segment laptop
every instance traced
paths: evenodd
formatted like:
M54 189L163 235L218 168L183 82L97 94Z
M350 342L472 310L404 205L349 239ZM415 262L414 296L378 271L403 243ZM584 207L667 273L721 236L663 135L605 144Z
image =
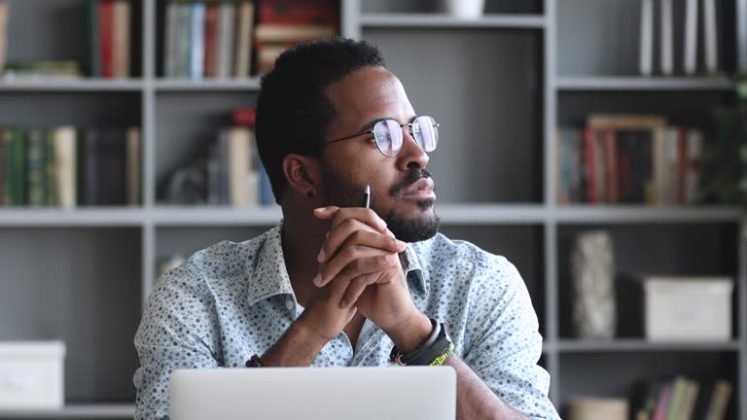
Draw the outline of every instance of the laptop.
M235 419L290 420L308 419L331 420L413 420L417 419L440 420L454 420L456 416L456 373L451 367L391 367L289 368L235 368L175 370L170 377L170 419L175 420L231 420Z

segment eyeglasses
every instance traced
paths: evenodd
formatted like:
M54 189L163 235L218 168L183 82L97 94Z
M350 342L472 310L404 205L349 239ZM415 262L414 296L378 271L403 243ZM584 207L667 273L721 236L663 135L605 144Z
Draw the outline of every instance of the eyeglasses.
M436 149L438 141L438 125L432 117L428 116L418 116L411 123L401 124L397 121L393 119L384 119L376 122L373 127L362 132L327 142L324 146L337 142L361 136L365 134L372 134L375 142L379 150L386 156L396 156L402 148L404 140L404 129L406 126L410 135L419 146L426 152L431 152Z

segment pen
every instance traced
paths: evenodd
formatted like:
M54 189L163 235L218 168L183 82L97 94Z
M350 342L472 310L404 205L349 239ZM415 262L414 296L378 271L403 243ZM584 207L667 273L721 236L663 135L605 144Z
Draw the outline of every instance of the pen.
M370 208L370 185L366 185L363 196L363 204L362 206L367 209Z

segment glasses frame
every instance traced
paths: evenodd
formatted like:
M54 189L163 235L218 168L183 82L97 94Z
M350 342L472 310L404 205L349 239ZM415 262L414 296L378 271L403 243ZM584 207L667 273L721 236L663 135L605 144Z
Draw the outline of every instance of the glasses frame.
M424 148L415 139L413 132L414 121L419 118L424 117L428 117L433 123L433 127L437 129L441 125L436 122L434 118L428 115L420 115L413 118L413 122L401 124L397 121L391 118L387 118L376 121L374 125L386 121L393 121L404 131L404 127L407 126L407 132L413 140L419 147ZM324 146L325 146L342 141L351 139L368 134L372 136L372 140L376 143L374 133L375 129L373 127L358 133L335 139L325 143ZM380 152L386 156L396 156L400 152L401 148L393 155L389 155L383 152L376 142ZM436 148L438 143L436 139ZM404 145L404 138L403 143Z

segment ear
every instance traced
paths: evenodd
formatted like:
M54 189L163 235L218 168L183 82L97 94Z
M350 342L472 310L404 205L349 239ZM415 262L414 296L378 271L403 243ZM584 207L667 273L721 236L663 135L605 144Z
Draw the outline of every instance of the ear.
M285 156L282 162L283 172L289 187L302 196L307 196L310 191L315 194L322 181L322 171L318 160L312 157L295 154L292 153Z

